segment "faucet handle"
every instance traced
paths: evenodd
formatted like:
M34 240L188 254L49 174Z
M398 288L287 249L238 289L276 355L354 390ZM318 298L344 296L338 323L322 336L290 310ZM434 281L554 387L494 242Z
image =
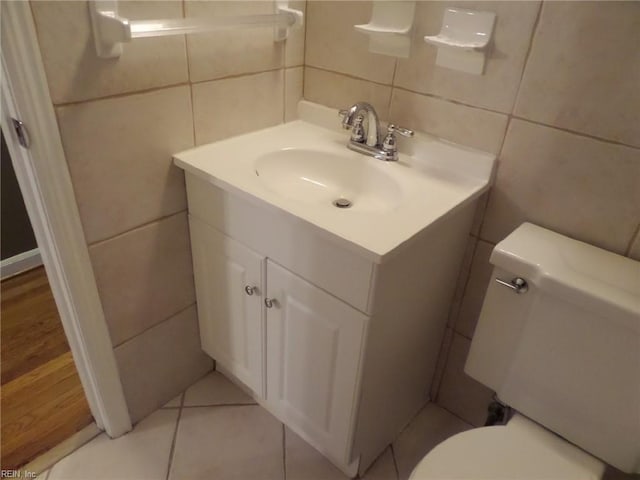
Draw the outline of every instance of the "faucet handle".
M366 141L366 137L363 125L364 119L363 115L358 115L355 119L352 127L351 140L353 142L363 143Z
M398 160L398 156L397 143L395 133L408 137L412 137L414 135L414 131L401 127L397 126L393 124L389 124L387 129L387 133L383 141L382 146L382 150L385 154L385 160L390 160L394 161Z
M349 130L352 126L349 119L349 110L345 109L341 109L338 111L338 115L342 118L342 128L346 130Z
M414 135L414 131L403 127L398 126L394 124L389 124L387 129L387 133L390 134L397 133L403 136L407 137L411 137Z

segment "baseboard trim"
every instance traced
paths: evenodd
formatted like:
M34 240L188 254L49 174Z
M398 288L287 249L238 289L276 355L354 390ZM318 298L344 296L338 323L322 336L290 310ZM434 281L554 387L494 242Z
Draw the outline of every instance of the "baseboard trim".
M39 266L43 264L40 252L38 248L30 250L0 261L0 277L2 280Z

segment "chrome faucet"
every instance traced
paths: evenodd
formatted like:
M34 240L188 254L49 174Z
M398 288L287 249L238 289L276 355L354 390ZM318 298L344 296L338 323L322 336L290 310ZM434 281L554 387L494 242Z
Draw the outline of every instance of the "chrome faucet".
M410 137L414 135L413 131L391 124L388 126L386 136L381 141L379 118L374 108L371 104L364 102L357 102L346 110L340 110L339 114L342 116L342 128L352 131L347 147L352 150L381 160L390 161L398 161L397 143L395 133ZM365 119L366 121L366 131L365 128Z
M379 119L374 107L370 104L365 102L357 102L347 110L343 111L344 113L342 124L344 129L349 129L355 127L354 132L358 137L364 133L360 129L363 125L364 118L363 113L366 114L367 128L366 144L369 146L375 146L379 144L378 133L380 129ZM361 139L358 143L362 143Z

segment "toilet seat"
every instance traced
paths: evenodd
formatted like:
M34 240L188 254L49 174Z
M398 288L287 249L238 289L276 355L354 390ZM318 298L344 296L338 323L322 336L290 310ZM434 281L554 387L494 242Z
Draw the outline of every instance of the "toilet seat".
M599 480L604 472L604 464L595 458L520 415L516 415L506 426L485 427L474 429L455 435L437 446L421 460L410 476L410 480Z

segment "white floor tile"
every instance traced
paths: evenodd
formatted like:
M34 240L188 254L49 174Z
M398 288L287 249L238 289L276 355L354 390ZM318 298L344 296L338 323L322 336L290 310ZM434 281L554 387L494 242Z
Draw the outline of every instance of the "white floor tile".
M185 406L207 406L237 404L256 404L254 400L220 373L215 371L207 375L186 390L185 395Z
M286 476L287 480L345 480L349 478L345 475L327 459L300 437L292 431L285 427L286 465Z
M116 439L111 439L105 434L100 435L56 464L51 470L48 480L165 480L166 476L170 451L179 410L158 410L135 426L133 431Z
M181 405L182 398L184 394L184 392L183 392L165 404L162 408L171 408L180 407Z
M258 406L248 405L183 409L178 430L169 480L213 479L220 480L280 480L284 479L283 462L283 433L282 424L262 408Z
M387 448L366 472L362 479L365 480L397 480L398 477L391 448Z
M437 405L430 403L423 409L393 443L393 447L400 480L406 480L417 463L432 449L438 444L453 435L472 428L472 426L464 422Z
M286 480L349 480L347 476L316 450L291 430L285 427L286 465ZM387 448L368 470L361 480L397 480L397 476L391 449Z

